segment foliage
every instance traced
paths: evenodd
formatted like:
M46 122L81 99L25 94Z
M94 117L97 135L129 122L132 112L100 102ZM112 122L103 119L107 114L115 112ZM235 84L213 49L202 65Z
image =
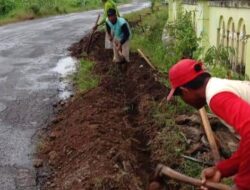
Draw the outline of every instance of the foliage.
M80 11L103 7L102 6L102 4L100 0L0 0L0 24L3 24L19 20L23 20L23 19L39 17L49 15L64 14L64 13ZM119 3L125 3L131 1L129 0L120 0L116 2Z
M154 150L152 153L155 160L156 160L162 163L167 163L171 167L180 164L180 162L182 162L180 155L184 152L185 148L185 143L181 134L178 128L170 128L166 127L161 130L154 139L152 143L151 144L151 149Z
M199 43L200 39L196 37L196 35L190 15L191 13L187 12L183 13L181 12L176 22L166 24L168 17L167 10L163 5L160 10L156 12L149 16L143 16L150 14L145 11L140 13L143 18L141 25L144 30L139 27L133 30L132 49L135 50L141 47L145 54L149 56L151 60L161 71L165 72L169 71L167 70L180 59L184 57L193 57L194 52L199 48ZM168 36L172 39L166 46L162 42L162 37L163 33L162 30L164 26ZM138 19L139 15L140 14L134 15L133 14L133 18L129 17L128 16L128 20L134 20Z
M139 48L144 52L161 73L166 73L171 66L179 59L186 54L193 56L195 50L199 49L199 38L196 37L194 29L188 13L183 13L180 20L175 21L178 23L173 23L166 25L167 19L167 8L161 7L159 11L151 13L150 9L148 9L132 15L126 16L128 20L132 23L140 19L140 14L143 19L141 23L132 29L133 33L133 37L131 43L132 50L135 51ZM180 129L176 126L174 118L175 118L176 114L186 114L194 110L187 105L177 97L176 100L170 103L162 102L161 106L159 106L159 102L152 105L151 115L154 120L160 128L155 138L150 143L150 149L153 150L151 155L155 161L167 164L175 168L180 170L188 175L195 177L200 173L202 167L199 165L185 160L180 156L184 151L186 146L181 133ZM162 42L162 30L165 25L168 31L168 25L171 25L171 34L175 40L171 42L171 45L165 46ZM193 189L189 186L181 186L174 182L170 184L177 189ZM160 81L168 86L167 78L167 74L166 77L161 78ZM177 33L177 38L174 37Z
M8 0L0 0L0 17L1 15L5 15L7 14L12 10L15 8L15 4L14 1Z
M151 4L151 10L152 12L156 11L154 10L156 6L156 5L161 4L166 4L166 0L150 0Z
M204 60L206 64L214 66L215 65L220 64L228 68L230 68L230 60L229 58L235 55L235 52L233 48L227 47L229 48L225 47L221 46L216 47L214 46L211 47L206 51Z
M92 74L92 72L94 64L93 62L86 60L81 60L79 64L79 68L77 73L74 77L74 82L76 86L79 91L85 91L92 88L96 87L99 83L99 78L95 75Z
M78 7L91 6L91 7L96 5L100 6L102 5L100 0L73 0L72 3L73 6Z
M211 47L205 52L204 61L212 74L214 76L223 78L238 79L242 80L246 79L246 77L242 69L240 70L238 67L232 66L232 61L229 59L235 57L235 49L234 49L231 47L224 47L220 45L220 46L217 47L213 46Z
M197 178L199 178L202 170L203 168L201 164L197 163L188 160L184 162L181 166L181 171L186 175L191 176Z
M125 17L132 23L138 20L142 17L142 21L137 27L132 27L133 37L131 43L131 49L136 52L139 47L145 53L154 65L163 73L167 73L168 70L179 58L175 52L177 48L173 47L166 47L162 42L162 30L165 26L168 18L167 7L162 6L159 11L155 12L152 15L150 9L146 9L137 13L131 14ZM168 104L167 106L169 109L165 112L157 108L153 110L154 114L153 115L156 121L160 122L160 125L168 124L171 120L169 116L165 113L173 112L171 113L176 113L178 108L178 113L187 113L192 111L192 109L181 101L178 97L173 104ZM168 86L168 80L166 80L167 75L159 80ZM184 28L183 26L179 28ZM180 44L182 42L177 42ZM183 23L184 25L187 23Z
M167 46L168 52L170 52L171 61L175 63L177 61L182 58L193 58L194 54L194 53L199 47L199 43L201 39L196 36L196 34L191 17L191 12L182 12L180 10L176 21L172 23L168 23L166 26L168 33L172 38L173 39L169 45Z
M30 10L36 15L38 15L40 11L40 7L37 5L35 4L30 6Z
M162 6L159 11L155 12L151 15L150 10L146 9L137 13L134 13L130 15L126 16L126 17L129 21L130 22L135 22L139 20L140 20L140 16L142 18L142 22L136 27L132 27L133 37L131 43L131 47L132 51L137 51L138 48L142 49L143 52L147 55L154 65L160 69L160 70L165 71L167 70L166 61L168 59L166 56L166 50L163 44L162 43L162 29L164 26L168 18L167 7Z

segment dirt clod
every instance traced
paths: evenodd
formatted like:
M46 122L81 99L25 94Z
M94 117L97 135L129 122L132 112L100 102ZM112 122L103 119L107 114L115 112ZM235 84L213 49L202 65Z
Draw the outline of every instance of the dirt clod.
M36 168L42 167L43 165L43 160L41 159L37 159L33 160L33 166Z

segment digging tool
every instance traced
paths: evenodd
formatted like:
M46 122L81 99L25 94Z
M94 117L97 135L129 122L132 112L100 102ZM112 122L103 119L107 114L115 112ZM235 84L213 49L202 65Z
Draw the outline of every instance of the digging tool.
M89 53L90 47L92 41L93 35L95 32L95 30L93 29L90 36L89 40L86 47L85 48L87 55ZM98 14L95 24L95 26L96 26L100 18L100 14Z
M219 161L220 160L220 156L219 152L215 139L213 132L211 128L205 108L204 107L199 110L199 111L202 121L207 138L210 146L215 163Z
M117 48L116 43L115 41L115 44L114 44L119 56L121 59L121 60L118 64L119 68L121 71L125 71L127 66L128 62L122 53L122 51ZM124 65L124 69L123 66L122 65Z
M149 60L140 49L137 49L138 53L142 56L140 57L143 57L147 64L154 70L156 70L156 69L153 65Z
M122 55L122 51L118 49L117 44L120 43L116 38L115 40L113 36L112 38L116 41L114 41L115 43L114 44L119 56L120 56L122 64L123 63L127 63L127 61L123 54Z
M198 187L205 186L203 187L212 188L218 190L231 190L231 187L230 187L226 185L221 183L211 182L207 181L204 185L200 179L193 178L189 176L187 176L178 172L174 170L169 167L165 166L161 164L158 164L158 165L155 172L155 176L157 177L161 177L166 176L177 181L192 185Z
M127 61L125 57L123 55L121 51L118 51L118 53L121 58L121 62L119 64L120 70L124 72L126 71L128 62Z
M196 158L185 155L182 155L180 156L186 159L200 164L209 166L210 167L214 165L212 162L208 162L197 159Z
M122 51L118 50L118 53L121 58L122 62L121 60L122 63L127 63L126 58L123 56Z

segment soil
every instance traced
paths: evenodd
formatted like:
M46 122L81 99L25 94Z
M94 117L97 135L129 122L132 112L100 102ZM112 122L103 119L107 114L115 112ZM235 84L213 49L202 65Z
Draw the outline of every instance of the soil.
M40 148L38 156L44 163L39 162L39 166L43 165L39 173L39 179L44 190L134 190L147 189L153 172L157 163L164 163L171 167L180 168L185 165L184 160L176 151L184 148L185 154L206 161L212 161L212 156L201 125L200 117L195 114L190 116L180 115L173 118L166 118L162 121L174 120L175 124L167 124L153 117L152 111L156 104L158 105L168 93L169 89L159 81L161 74L154 70L136 53L131 53L131 62L121 68L112 62L112 50L104 50L104 33L97 32L94 36L89 55L84 52L88 41L88 36L73 45L69 49L73 57L89 59L95 62L93 73L101 78L98 86L83 93L78 93L67 102L56 105L58 112L57 116L46 130ZM211 115L212 124L217 135L218 142L222 142L221 147L227 154L231 154L231 150L236 148L238 140L224 127ZM174 183L168 182L166 189L193 189ZM164 112L168 112L166 105ZM158 184L151 183L156 187ZM164 128L165 124L169 126ZM228 141L224 141L225 137Z
M112 50L104 50L104 34L100 33L96 33L93 39L90 55L88 55L88 59L95 61L93 73L101 77L99 86L86 92L77 95L68 102L63 108L49 128L48 136L44 141L44 145L39 156L44 159L52 170L50 177L42 188L47 190L54 189L73 189L71 190L83 189L87 190L94 189L105 189L109 190L114 189L145 189L154 165L151 161L150 156L150 151L147 145L150 139L148 134L150 129L151 135L157 132L157 125L152 119L150 112L151 104L162 100L169 90L162 84L156 80L158 74L151 69L143 59L135 53L131 53L131 61L127 66L126 70L121 70L117 65L112 62ZM79 58L85 57L84 49L88 41L87 37L82 39L79 43L74 44L70 49L72 56Z

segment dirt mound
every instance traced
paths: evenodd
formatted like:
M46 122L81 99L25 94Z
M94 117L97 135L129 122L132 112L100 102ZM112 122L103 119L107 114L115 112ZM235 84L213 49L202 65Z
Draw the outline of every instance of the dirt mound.
M128 64L126 71L120 71L116 64L112 64L112 50L104 50L104 34L98 32L94 37L90 54L87 58L96 61L94 72L101 77L101 81L98 87L87 92L78 95L69 101L54 121L49 128L48 136L45 140L40 155L52 169L52 174L48 180L42 187L47 190L54 189L62 190L70 189L74 190L81 189L87 190L94 189L104 189L108 190L115 189L146 189L148 178L153 168L150 159L150 150L147 146L150 139L149 134L154 134L157 130L158 125L152 119L150 113L150 109L153 102L161 100L168 93L166 87L156 80L157 73L151 70L144 60L134 53L131 54L131 63ZM73 56L80 58L86 56L83 51L88 41L88 38L83 38L80 42L73 45L70 50Z
M104 34L99 32L94 35L90 52L88 56L84 51L88 42L88 37L83 38L80 42L74 44L69 49L73 57L90 59L96 63L93 72L99 76L101 80L97 87L74 97L65 104L59 104L59 113L47 130L44 139L40 145L39 157L43 160L45 167L41 168L38 176L44 190L135 190L144 189L148 186L149 176L155 167L155 163L164 163L176 169L194 177L199 177L201 168L211 164L212 158L208 143L201 125L200 116L196 114L188 115L180 115L168 109L175 109L176 103L166 105L159 108L159 102L167 95L168 89L158 81L160 74L155 71L139 56L135 53L131 53L131 63L127 64L127 68L122 70L112 62L112 50L104 50ZM221 153L225 158L235 151L238 141L214 116L210 114L210 120L220 146ZM193 187L178 184L168 179L166 186L167 190L178 189L193 189ZM185 159L195 158L201 163L198 167ZM36 165L41 165L40 160Z

